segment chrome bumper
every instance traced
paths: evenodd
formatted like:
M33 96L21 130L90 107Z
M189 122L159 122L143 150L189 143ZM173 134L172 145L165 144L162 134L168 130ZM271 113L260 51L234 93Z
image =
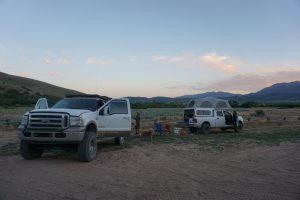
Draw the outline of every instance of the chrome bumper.
M78 142L82 141L83 138L85 133L85 127L71 127L65 130L46 130L28 129L21 125L18 128L18 135L20 140L32 141L41 142Z

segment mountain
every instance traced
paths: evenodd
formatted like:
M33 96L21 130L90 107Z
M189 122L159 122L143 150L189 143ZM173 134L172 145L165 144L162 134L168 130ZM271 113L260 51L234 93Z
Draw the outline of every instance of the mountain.
M192 99L199 98L212 97L221 98L225 98L235 96L240 96L240 94L236 94L225 92L220 92L222 91L216 92L212 91L214 92L209 92L197 94L191 95L187 95L176 97L177 98Z
M33 79L10 75L0 72L0 105L5 106L28 105L34 104L39 97L46 97L49 101L50 105L67 95L72 94L80 94L81 92L60 87L40 81L35 80ZM128 97L132 103L141 102L143 103L148 102L156 102L167 103L171 102L186 103L191 99L209 97L217 97L230 100L234 100L240 102L252 101L259 102L300 102L300 80L288 83L278 83L254 93L244 95L228 93L229 92L209 92L198 94L181 96L173 98L159 96L150 98L144 97Z
M275 94L300 94L300 81L293 81L295 82L285 83L278 83L273 85L269 87L267 87L255 93L257 95Z
M52 103L65 96L71 94L78 94L81 92L60 87L40 81L28 78L17 76L11 75L4 73L0 72L0 105L29 105L34 104L36 100L40 97L46 97Z
M225 99L231 99L242 102L248 101L263 102L267 103L268 102L300 102L300 81L293 81L295 82L285 83L278 83L273 85L269 87L267 87L255 93L252 93L240 96L235 96Z
M234 100L240 102L244 102L251 101L267 103L278 102L300 102L300 81L295 81L288 83L278 83L254 93L245 94L245 95L229 93L227 92L209 92L191 95L186 95L173 98L165 97L154 97L150 98L142 97L128 97L132 103L139 102L153 102L153 101L166 103L167 102L176 102L187 103L190 99L209 97L214 97L221 98L229 100Z
M187 100L183 98L182 99L178 99L169 97L163 97L161 96L148 98L146 97L132 97L130 96L125 98L129 98L130 102L133 103L139 102L143 103L152 102L159 102L163 103L174 102L184 102Z

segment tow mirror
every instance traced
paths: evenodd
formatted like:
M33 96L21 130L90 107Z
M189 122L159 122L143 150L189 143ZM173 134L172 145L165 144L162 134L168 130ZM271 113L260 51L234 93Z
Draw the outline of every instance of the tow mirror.
M104 115L110 115L110 110L108 106L107 105L104 109Z
M48 109L48 103L46 98L42 98L38 99L38 100L34 108L35 109Z

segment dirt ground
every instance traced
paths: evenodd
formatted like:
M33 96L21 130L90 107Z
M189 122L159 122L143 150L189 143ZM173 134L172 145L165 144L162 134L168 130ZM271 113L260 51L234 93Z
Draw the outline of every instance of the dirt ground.
M300 143L282 143L276 146L250 146L240 149L231 149L219 152L209 152L200 150L195 144L151 144L150 142L142 146L136 145L131 148L127 148L110 151L105 151L105 147L99 149L96 160L90 163L79 163L75 154L65 155L49 155L37 160L26 161L18 155L0 157L0 200L29 199L151 199L261 199L300 199Z

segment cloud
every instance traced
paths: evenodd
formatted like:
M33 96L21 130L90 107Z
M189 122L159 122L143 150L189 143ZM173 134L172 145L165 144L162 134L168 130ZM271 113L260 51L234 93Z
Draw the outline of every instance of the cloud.
M214 68L223 70L225 72L233 73L238 72L238 70L236 64L237 62L235 61L231 58L224 56L219 56L217 53L213 52L214 53L209 53L199 57L199 59L205 63L208 66L214 67Z
M188 68L201 69L212 69L215 71L217 71L229 73L237 73L238 69L237 65L239 64L238 60L227 56L223 56L216 54L218 53L212 52L214 53L209 53L202 55L195 56L195 55L170 56L163 55L157 54L158 55L153 55L152 57L154 61L161 62L167 64L172 64L176 65L180 67Z
M128 60L130 63L137 63L138 61L138 60L137 56L130 56Z
M44 58L43 61L44 63L49 64L53 63L53 61L48 58Z
M28 72L21 72L16 75L27 78L31 76L32 74Z
M71 62L67 59L63 58L56 59L44 58L43 61L45 64L60 64L58 65L67 64Z
M174 57L162 55L154 55L152 56L154 61L158 61L163 62L169 64L179 64L187 58L181 57Z
M61 74L59 72L53 71L49 71L48 74L50 76L59 76Z
M109 66L117 64L117 62L113 60L106 59L95 57L91 57L87 59L86 64L92 65L103 66Z
M70 61L64 58L61 58L57 60L56 63L59 64L68 64Z
M300 80L300 71L298 68L297 70L293 70L281 71L264 74L255 74L251 73L243 74L238 74L222 80L210 82L199 82L193 85L171 86L167 87L168 89L177 90L185 90L201 92L212 91L218 91L237 92L244 93L255 92L259 90L272 85L276 83L287 82L291 82L296 80Z

